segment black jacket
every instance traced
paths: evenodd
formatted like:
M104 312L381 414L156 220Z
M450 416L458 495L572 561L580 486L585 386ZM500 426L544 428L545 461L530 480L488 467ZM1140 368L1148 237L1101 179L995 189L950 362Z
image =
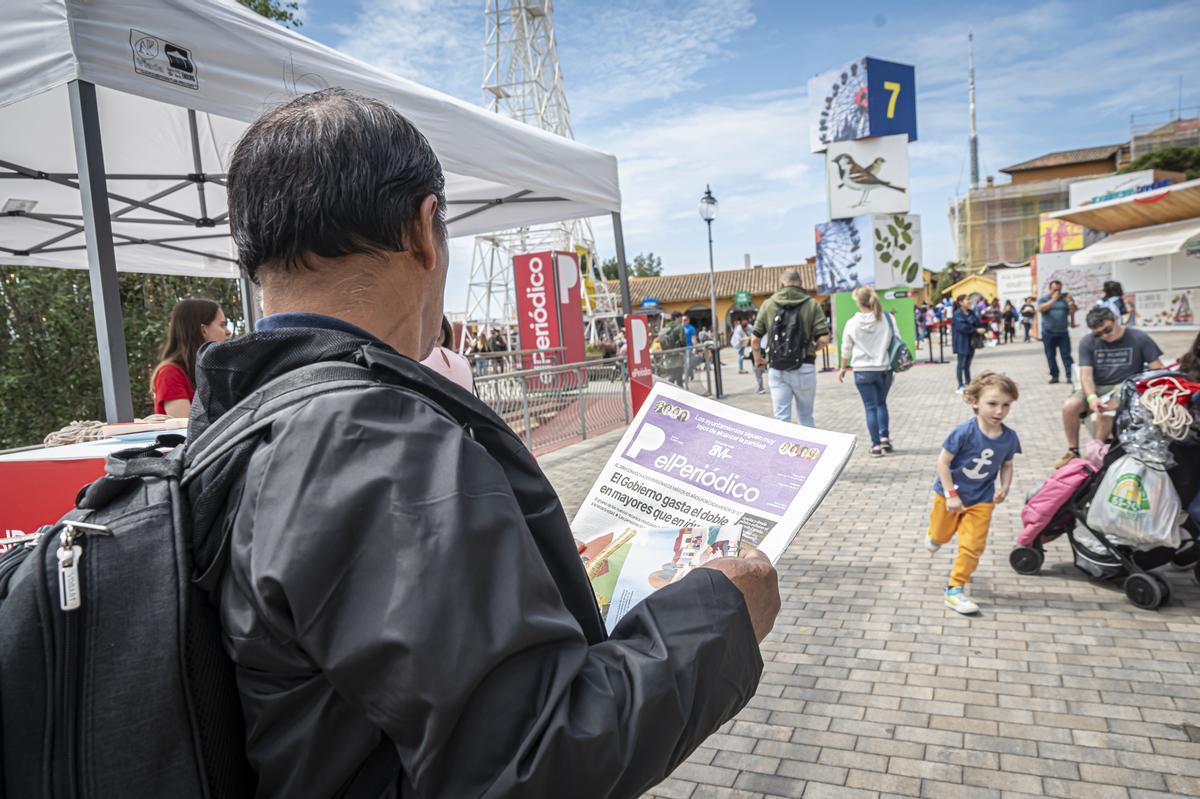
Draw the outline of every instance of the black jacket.
M259 777L259 797L331 797L354 776L385 734L394 743L401 764L395 792L403 797L633 797L663 778L753 695L763 666L744 600L727 577L700 569L633 609L607 639L560 503L532 456L497 416L473 396L392 350L339 331L292 327L204 348L200 359L190 433L193 437L256 386L302 365L324 360L357 360L381 377L379 387L315 398L275 425L251 459L233 526L230 563L220 588L221 618L235 664L246 724L247 754Z

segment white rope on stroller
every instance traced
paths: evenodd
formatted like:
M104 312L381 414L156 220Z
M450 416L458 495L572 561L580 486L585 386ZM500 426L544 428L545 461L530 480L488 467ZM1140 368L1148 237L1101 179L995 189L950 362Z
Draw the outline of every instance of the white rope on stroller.
M1180 395L1190 396L1190 392L1185 389L1175 377L1164 377L1157 380L1140 395L1139 402L1151 415L1153 424L1157 427L1169 438L1176 441L1182 441L1187 437L1192 423L1192 417L1187 407L1179 403L1178 399Z

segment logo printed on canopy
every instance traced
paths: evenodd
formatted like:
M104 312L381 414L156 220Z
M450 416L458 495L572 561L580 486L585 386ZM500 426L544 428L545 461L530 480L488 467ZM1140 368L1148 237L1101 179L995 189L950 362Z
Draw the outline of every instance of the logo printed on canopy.
M138 74L153 78L185 88L198 90L198 81L196 68L191 50L148 33L131 28L129 40L132 50L134 71Z

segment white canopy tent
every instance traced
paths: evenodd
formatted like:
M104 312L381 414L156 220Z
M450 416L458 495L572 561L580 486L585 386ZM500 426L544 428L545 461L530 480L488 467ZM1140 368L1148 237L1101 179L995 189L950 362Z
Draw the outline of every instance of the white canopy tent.
M1071 265L1078 266L1120 260L1146 258L1162 255L1173 255L1180 252L1191 243L1200 240L1200 218L1146 227L1129 229L1114 234L1071 256Z
M133 417L115 271L237 277L236 256L229 234L224 187L225 168L233 146L251 119L299 94L335 85L391 103L425 134L440 159L446 178L448 228L452 238L565 219L611 214L627 310L629 306L625 277L617 162L613 156L486 111L365 64L275 24L231 0L4 0L0 5L0 199L0 263L90 269L107 413L110 422Z

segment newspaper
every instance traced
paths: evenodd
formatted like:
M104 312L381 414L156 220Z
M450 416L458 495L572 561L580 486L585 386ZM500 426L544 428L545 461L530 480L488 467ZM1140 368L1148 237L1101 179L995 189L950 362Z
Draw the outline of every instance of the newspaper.
M699 528L671 528L653 529L621 528L593 537L581 555L609 633L628 610L654 591L679 580L695 568L715 558L738 555L740 531L736 526L711 526Z
M741 546L756 548L776 562L839 476L855 445L855 436L781 422L702 398L667 383L657 382L615 450L572 522L573 533L583 542L627 528L684 528L738 525L741 529Z

